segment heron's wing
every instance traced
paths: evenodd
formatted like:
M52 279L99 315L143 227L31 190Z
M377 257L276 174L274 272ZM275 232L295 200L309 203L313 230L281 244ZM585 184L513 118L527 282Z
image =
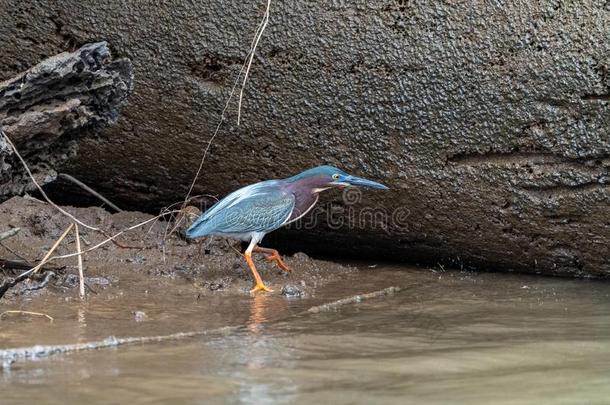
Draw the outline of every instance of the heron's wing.
M276 229L282 225L290 215L294 207L295 201L292 193L287 193L281 190L276 181L266 181L245 187L230 194L217 203L192 224L188 232L195 237L215 233L239 233L269 231Z
M265 181L246 186L231 193L226 196L204 212L191 226L191 228L195 228L204 223L221 211L228 208L244 198L258 193L267 191L273 187L277 181L272 180L270 181Z
M226 233L269 232L282 226L290 216L294 208L295 202L295 198L293 194L263 193L244 198L221 212L209 221L213 225L217 232Z

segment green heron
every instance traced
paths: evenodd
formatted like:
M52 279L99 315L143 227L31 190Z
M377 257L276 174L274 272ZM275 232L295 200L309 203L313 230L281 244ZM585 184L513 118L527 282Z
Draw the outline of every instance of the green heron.
M250 292L263 291L273 291L266 287L256 269L251 256L253 252L263 253L267 261L276 263L281 270L289 272L290 270L283 261L277 250L259 247L258 245L266 234L299 219L309 212L318 201L320 192L334 187L361 186L379 189L389 189L377 182L349 175L341 170L331 166L320 166L305 171L295 176L280 180L270 180L257 183L238 189L225 197L200 216L186 231L187 238L196 238L206 236L222 236L249 242L249 245L245 252L245 259L257 284Z

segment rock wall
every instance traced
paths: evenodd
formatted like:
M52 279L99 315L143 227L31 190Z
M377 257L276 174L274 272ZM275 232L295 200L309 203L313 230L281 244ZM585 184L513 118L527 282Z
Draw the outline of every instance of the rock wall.
M195 192L221 195L239 186L262 179L287 176L324 161L391 185L391 193L364 193L358 203L344 202L339 194L330 194L335 216L349 220L339 227L322 220L312 229L285 232L275 236L276 241L297 241L335 253L379 254L391 260L420 260L557 274L604 276L610 274L610 73L610 7L606 0L573 2L554 0L535 2L519 0L502 5L492 1L444 2L336 0L272 2L271 19L257 53L245 93L241 126L235 126L236 104L231 105L228 122L214 144ZM144 6L141 1L89 0L30 1L0 0L1 78L8 78L46 56L95 40L107 40L115 54L133 60L136 77L135 91L117 126L106 131L104 139L81 141L81 152L68 168L114 200L147 210L178 200L184 195L246 53L266 2L172 0ZM348 217L368 207L382 208L377 220L354 224Z

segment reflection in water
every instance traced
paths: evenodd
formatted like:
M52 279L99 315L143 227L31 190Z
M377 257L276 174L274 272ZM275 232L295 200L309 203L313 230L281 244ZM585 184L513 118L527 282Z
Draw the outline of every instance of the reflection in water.
M244 373L240 368L230 373L235 381L239 381L239 389L238 402L245 404L267 404L278 403L273 398L273 388L272 381L253 381L248 378L248 373L254 373L258 370L264 370L269 359L273 359L275 355L273 352L276 348L272 337L263 332L266 323L270 321L273 315L284 311L287 305L285 300L266 294L257 294L250 299L250 316L246 324L248 334L240 337L241 348L243 364L248 372Z
M250 316L247 322L247 328L251 334L258 334L261 328L263 323L267 322L268 320L266 316L267 308L271 300L271 298L265 294L260 294L252 296L250 303Z
M2 404L33 402L79 404L86 402L149 403L241 403L252 404L310 403L525 404L556 404L606 403L610 393L610 287L609 283L494 274L444 273L442 279L419 270L411 271L369 271L360 275L358 282L379 287L404 283L401 294L342 307L335 311L289 317L319 303L305 300L288 301L277 295L259 295L242 300L244 329L230 335L216 335L161 344L125 347L114 350L92 351L17 365L1 375ZM333 291L340 297L354 294L347 282ZM78 318L93 328L92 312Z
M78 342L82 342L86 341L87 322L86 319L86 304L81 302L78 307L77 312L78 334Z

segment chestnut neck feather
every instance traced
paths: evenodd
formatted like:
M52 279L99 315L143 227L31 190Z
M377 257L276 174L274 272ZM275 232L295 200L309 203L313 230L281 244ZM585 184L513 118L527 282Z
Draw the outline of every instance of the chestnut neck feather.
M327 188L329 182L326 176L310 176L286 182L286 186L287 190L293 193L295 197L295 206L288 222L292 221L302 216L311 209L318 199L318 193L313 190L318 189Z

